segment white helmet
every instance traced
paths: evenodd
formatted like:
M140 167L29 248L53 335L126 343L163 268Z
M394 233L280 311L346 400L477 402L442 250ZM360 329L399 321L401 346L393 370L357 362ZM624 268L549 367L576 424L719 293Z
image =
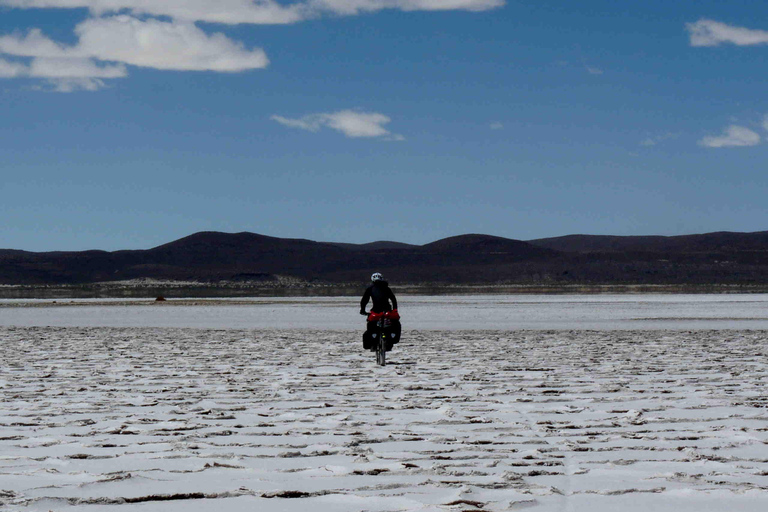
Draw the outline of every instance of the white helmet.
M373 281L374 282L383 280L383 276L381 273L377 272L371 275L371 281Z

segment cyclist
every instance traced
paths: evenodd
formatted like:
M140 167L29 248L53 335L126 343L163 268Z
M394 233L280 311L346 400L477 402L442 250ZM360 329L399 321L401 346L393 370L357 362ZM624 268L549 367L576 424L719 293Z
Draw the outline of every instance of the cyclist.
M397 310L397 300L387 281L385 281L381 273L377 272L371 275L372 284L366 289L361 301L360 308L360 315L367 315L366 309L369 299L373 301L371 312L378 313ZM368 322L367 330L363 337L363 345L365 349L372 350L375 348L372 340L371 334L375 329L375 322ZM396 335L392 342L396 344L399 340L401 327L398 320L393 323L393 328Z

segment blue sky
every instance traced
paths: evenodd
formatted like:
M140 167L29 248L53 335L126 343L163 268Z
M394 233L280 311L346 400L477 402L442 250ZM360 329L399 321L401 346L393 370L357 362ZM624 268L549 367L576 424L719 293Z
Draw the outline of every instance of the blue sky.
M246 231L282 237L360 243L383 239L422 244L456 234L483 233L525 240L577 233L635 235L767 230L768 152L768 4L761 2L581 1L518 2L507 0L304 0L290 2L239 0L0 0L0 170L2 177L0 247L29 250L146 249L201 230Z

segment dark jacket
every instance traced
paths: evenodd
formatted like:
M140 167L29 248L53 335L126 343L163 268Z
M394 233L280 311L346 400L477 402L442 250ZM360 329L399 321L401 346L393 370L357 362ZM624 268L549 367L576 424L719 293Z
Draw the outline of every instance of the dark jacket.
M395 295L389 287L387 281L375 281L366 289L361 301L361 313L364 312L370 299L374 302L371 311L378 312L390 311L392 309L397 309L397 301Z

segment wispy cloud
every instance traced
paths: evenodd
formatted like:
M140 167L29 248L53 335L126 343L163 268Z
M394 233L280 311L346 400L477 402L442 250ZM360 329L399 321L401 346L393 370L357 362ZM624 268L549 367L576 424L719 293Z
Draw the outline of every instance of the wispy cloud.
M338 131L351 138L380 138L388 140L404 140L403 135L393 134L383 126L390 123L391 119L383 114L372 112L365 112L353 110L344 110L332 113L324 113L310 114L299 118L293 119L277 115L273 115L271 119L285 126L317 133L321 128L326 127Z
M31 60L29 64L7 61L0 58L0 77L7 78L14 78L25 77L45 79L50 85L50 90L61 92L72 92L78 90L95 91L107 87L103 79L120 78L128 75L124 65L98 65L93 60L79 58L45 57L38 57Z
M604 74L604 70L601 68L587 63L585 58L581 56L580 62L570 62L566 60L560 60L555 62L554 64L562 68L568 68L581 71L585 71L592 75L600 75Z
M680 134L672 133L667 133L659 134L650 136L640 142L640 146L650 147L655 146L660 143L668 140L677 138Z
M741 46L745 46L763 44L768 44L768 31L751 29L729 25L721 22L706 19L702 19L694 23L688 23L686 27L690 35L690 44L695 47L710 46L717 46L724 43L729 43Z
M491 122L490 128L493 130L500 130L504 128L504 125L500 122L493 122L492 124Z
M284 4L271 0L171 0L0 0L0 6L19 8L87 8L95 16L127 12L136 16L165 16L181 21L232 24L289 24L329 14L338 15L353 15L390 9L409 11L463 10L472 11L482 11L502 7L506 0L309 0Z
M124 65L106 65L100 66L90 59L68 58L34 58L29 66L27 74L31 77L46 79L51 85L52 90L58 92L72 92L80 90L95 91L106 87L105 79L121 78L128 75Z
M712 148L735 147L742 147L755 146L759 144L761 140L760 135L748 128L736 125L730 125L725 130L723 134L719 136L709 136L705 137L699 141L699 145Z
M125 77L127 73L125 66L121 65L110 65L100 66L88 59L68 58L35 58L29 67L29 76L35 77L68 79L69 78L104 78L104 79Z

